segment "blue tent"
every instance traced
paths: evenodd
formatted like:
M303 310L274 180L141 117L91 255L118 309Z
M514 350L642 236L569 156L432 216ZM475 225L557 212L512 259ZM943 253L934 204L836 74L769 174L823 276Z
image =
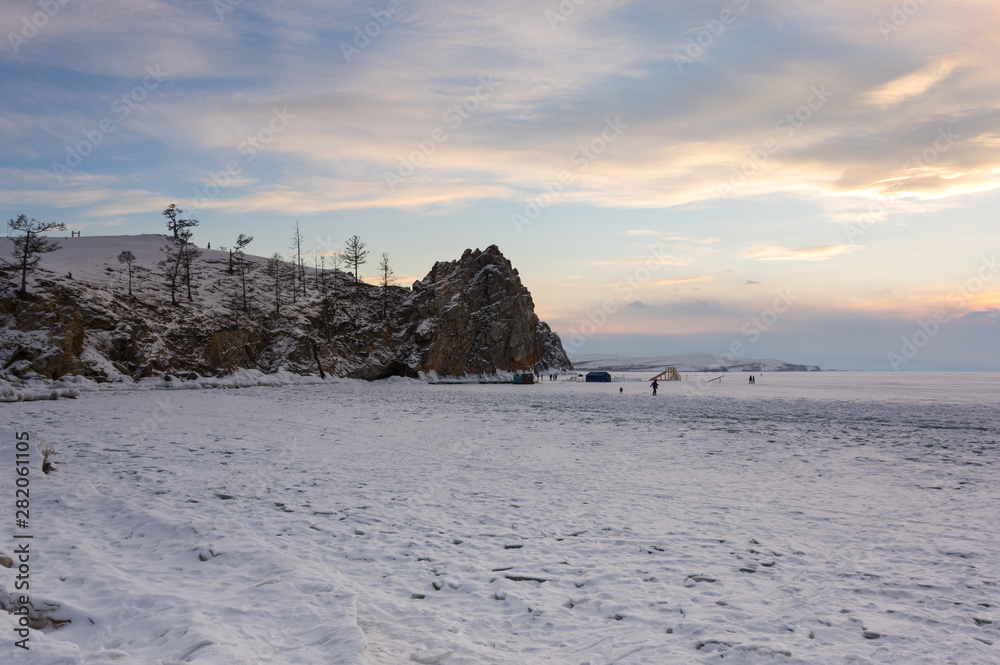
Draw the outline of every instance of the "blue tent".
M592 371L587 374L585 378L585 382L612 382L612 377L608 372L600 371Z

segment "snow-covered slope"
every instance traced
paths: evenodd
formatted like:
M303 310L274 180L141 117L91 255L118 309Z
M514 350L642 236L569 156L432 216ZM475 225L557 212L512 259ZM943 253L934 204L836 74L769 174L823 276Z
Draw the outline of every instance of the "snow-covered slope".
M606 354L582 354L570 356L576 370L600 370L621 372L640 371L663 371L664 367L673 366L682 372L700 372L711 371L715 372L740 371L766 372L789 371L820 371L819 366L796 364L774 359L727 358L707 353L695 353L656 357L629 357Z
M131 251L136 257L136 264L150 271L155 271L157 263L164 257L160 250L164 244L165 236L154 234L60 238L55 234L50 234L50 238L60 243L60 249L54 252L41 255L40 268L55 278L72 274L72 280L92 285L96 288L122 290L126 288L126 275L117 257L123 251ZM199 262L202 268L228 260L228 252L202 248L204 253ZM221 305L221 296L216 292L206 292L203 296L205 304L210 307ZM0 256L9 257L12 240L0 237ZM145 280L136 283L151 293L161 291L161 287ZM255 261L263 262L259 257L250 257Z

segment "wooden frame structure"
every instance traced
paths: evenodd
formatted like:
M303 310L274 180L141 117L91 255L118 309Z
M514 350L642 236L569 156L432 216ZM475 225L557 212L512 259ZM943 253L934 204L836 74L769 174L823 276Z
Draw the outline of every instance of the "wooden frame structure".
M649 380L652 381L663 380L666 381L682 381L681 377L678 372L675 366L668 367L662 372Z

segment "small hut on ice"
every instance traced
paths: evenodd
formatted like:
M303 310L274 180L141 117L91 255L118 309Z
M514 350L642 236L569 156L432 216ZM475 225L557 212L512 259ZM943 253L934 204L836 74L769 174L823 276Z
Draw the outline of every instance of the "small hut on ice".
M610 373L603 371L592 371L587 374L585 378L585 382L611 382L612 380Z

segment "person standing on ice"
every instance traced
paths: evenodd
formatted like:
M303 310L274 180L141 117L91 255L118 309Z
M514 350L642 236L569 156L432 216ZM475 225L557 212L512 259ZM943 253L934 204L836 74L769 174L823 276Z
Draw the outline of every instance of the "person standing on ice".
M658 382L654 379L652 383L651 382L652 392L653 396L657 396Z

